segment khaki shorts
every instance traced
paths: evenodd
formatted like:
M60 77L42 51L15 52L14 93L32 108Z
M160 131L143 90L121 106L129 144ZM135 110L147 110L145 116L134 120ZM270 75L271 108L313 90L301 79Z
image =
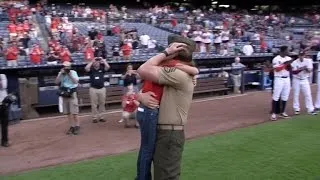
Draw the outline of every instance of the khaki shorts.
M63 96L63 113L66 114L70 114L75 115L79 114L79 108L77 94L78 93L74 92L71 98L64 98Z
M136 115L136 112L131 112L123 111L122 113L122 117L125 119L135 119Z

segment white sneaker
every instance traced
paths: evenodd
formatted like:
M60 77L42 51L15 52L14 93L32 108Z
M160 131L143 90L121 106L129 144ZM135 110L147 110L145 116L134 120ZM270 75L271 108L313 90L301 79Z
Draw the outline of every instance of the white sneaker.
M285 113L281 113L280 116L282 118L290 118L288 114L284 112Z
M300 111L295 111L295 115L299 115L300 113Z
M270 118L270 120L275 121L277 120L277 118L276 114L272 114Z
M121 119L117 122L121 123L125 120Z
M308 112L309 115L317 115L317 112L313 111L312 112Z

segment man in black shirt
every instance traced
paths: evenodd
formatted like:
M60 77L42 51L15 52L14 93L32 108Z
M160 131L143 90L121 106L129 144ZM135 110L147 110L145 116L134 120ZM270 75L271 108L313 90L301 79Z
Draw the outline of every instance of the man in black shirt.
M88 36L89 36L91 41L94 41L96 37L98 34L98 33L93 26L92 29L88 32Z
M104 84L105 82L104 77L105 73L110 67L106 60L105 60L101 58L94 58L96 59L86 65L85 69L90 75L90 88L89 92L91 101L92 114L93 118L93 123L97 123L98 121L102 122L106 122L105 121L102 114L104 113L105 109L106 93L106 89Z

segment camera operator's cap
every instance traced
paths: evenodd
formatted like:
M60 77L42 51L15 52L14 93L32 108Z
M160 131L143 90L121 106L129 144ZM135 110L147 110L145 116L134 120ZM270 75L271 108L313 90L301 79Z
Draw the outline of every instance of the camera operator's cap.
M64 67L71 67L71 63L68 61L64 61L63 64Z
M302 56L306 54L305 51L299 51L299 55Z
M168 44L175 43L183 43L187 45L188 50L191 50L189 51L194 52L196 48L196 43L192 40L188 38L178 35L172 34L174 35L169 35L168 38Z

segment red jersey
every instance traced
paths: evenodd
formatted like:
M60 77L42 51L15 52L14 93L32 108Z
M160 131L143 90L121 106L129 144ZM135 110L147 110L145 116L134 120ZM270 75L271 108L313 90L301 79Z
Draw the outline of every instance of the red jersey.
M126 102L126 104L124 108L123 107L123 111L130 112L130 113L134 112L137 108L138 107L134 102L134 100L137 100L137 98L136 94L132 94L128 95L124 95L122 98L122 101L125 101L126 100L125 104Z
M19 51L17 47L10 47L5 51L7 51L6 60L8 61L13 60L17 60L18 55Z
M131 53L132 48L128 45L126 44L121 47L121 48L124 56L128 56L132 54Z
M23 23L23 28L25 32L28 32L30 29L29 23L27 22L25 23Z
M18 24L16 28L17 33L23 33L24 29L23 24Z
M64 50L62 50L62 52L60 54L60 58L62 62L68 61L72 60L71 59L68 53Z
M15 24L11 23L8 25L8 29L9 33L17 33L16 29L17 27Z
M149 91L154 93L156 97L153 97L160 102L162 97L163 91L163 86L158 84L151 81L149 81L145 80L142 87L142 93L149 92ZM163 66L170 67L174 67L178 62L174 60L171 61L166 64L161 65Z
M38 64L40 63L41 59L42 52L41 51L39 48L33 48L30 53L30 58L33 63Z
M90 48L86 48L84 51L85 59L88 60L92 60L94 57L94 49L89 47Z

